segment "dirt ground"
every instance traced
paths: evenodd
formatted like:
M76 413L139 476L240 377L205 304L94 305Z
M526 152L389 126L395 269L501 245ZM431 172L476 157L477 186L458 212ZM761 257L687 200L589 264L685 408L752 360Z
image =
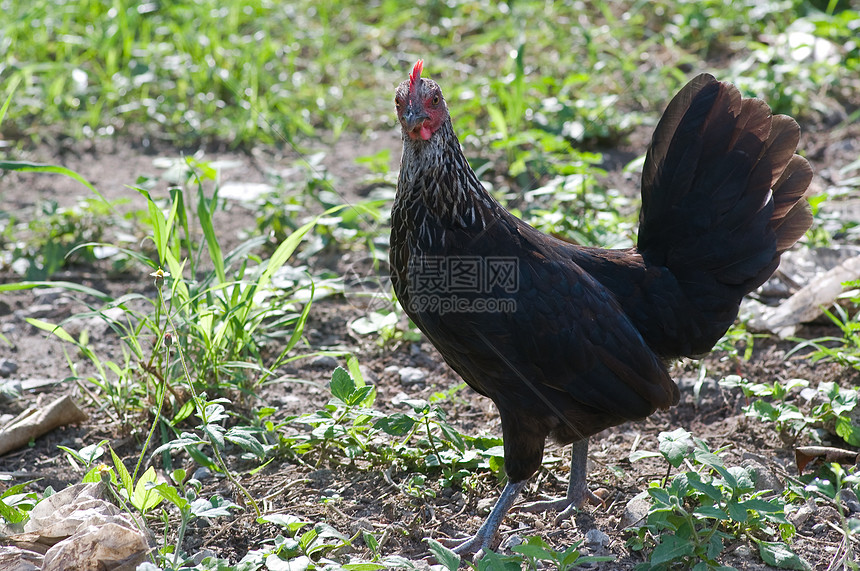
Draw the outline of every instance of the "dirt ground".
M682 427L708 442L712 449L729 445L725 463L733 466L752 459L767 467L780 482L797 475L792 443L781 442L774 430L744 416L741 408L746 402L740 392L724 390L716 382L726 374L738 374L761 383L802 377L815 386L822 381L835 381L846 387L858 385L858 377L830 363L814 363L801 354L785 358L794 343L761 338L748 362L717 351L704 359L708 374L698 398L693 395L700 364L690 361L679 363L672 371L682 390L681 404L641 422L621 425L592 437L588 473L592 489L602 487L609 491L606 507L584 509L573 521L554 525L552 514L511 513L501 527L502 540L539 533L556 548L566 547L594 528L607 536L584 546L587 554L616 556L615 562L592 565L591 569L628 570L643 559L624 545L628 536L621 523L627 502L665 471L658 461L628 462L631 449L657 450L657 433ZM483 520L484 498L496 498L501 488L491 475L482 478L475 493L439 489L435 499L416 500L397 489L408 474L369 471L333 464L317 468L290 461L278 461L243 481L267 509L325 522L350 535L362 528L386 533L382 552L430 562L424 537L442 540L474 532ZM0 402L0 414L13 415L27 407L68 393L87 408L91 420L81 426L60 428L25 448L0 457L0 474L10 474L12 483L38 478L35 489L60 488L79 482L83 472L72 467L56 445L78 448L105 439L130 460L140 448L142 432L122 433L70 379L63 344L24 322L29 316L57 322L83 309L80 300L58 289L39 289L0 295L0 330L14 346L0 345L0 357L14 361L18 368L8 379L21 381L25 389L21 398ZM428 342L405 343L383 350L371 339L354 335L347 324L364 314L354 301L334 295L315 304L305 334L312 349L343 348L357 355L369 381L378 387L377 406L395 412L397 395L423 398L461 383ZM112 140L73 148L59 144L37 147L22 158L67 166L91 181L107 198L140 198L126 187L142 175L158 171L152 160L159 156L178 157L176 149L152 149L132 140ZM276 418L320 409L327 402L332 360L310 359L296 361L283 375L312 383L279 383L266 386L259 400L279 409ZM190 554L205 548L234 559L279 533L272 527L258 525L247 511L231 519L215 519L191 528L185 547ZM860 156L860 129L856 125L840 130L806 130L800 145L816 169L815 193L840 185L840 168ZM25 220L39 201L51 198L68 205L88 190L58 175L0 174L0 195L4 209ZM326 162L339 193L351 201L362 191L354 182L363 169L352 162L359 147L362 155L388 147L396 164L400 140L393 130L366 140L342 140L327 150ZM817 570L826 570L839 549L841 536L830 524L837 520L833 509L824 505L800 524L792 547ZM205 159L234 161L234 167L222 171L222 182L265 182L271 172L285 169L298 157L291 151L263 150L252 154L207 154ZM450 421L464 433L500 435L498 416L489 401L466 389L445 403ZM133 291L152 296L154 291L146 274L109 278L97 268L80 268L59 273L55 279L80 282L119 295ZM531 481L525 496L564 495L569 451L550 444L546 456L556 458ZM239 232L253 227L253 213L239 203L216 222L225 242L239 241ZM747 542L730 546L724 563L745 570L767 569ZM118 339L104 327L89 331L97 350L108 357L118 350ZM639 182L622 173L619 165L610 165L609 184L633 195ZM396 370L405 366L420 368L428 374L424 382L404 386ZM206 479L204 493L216 493L240 501L223 478ZM848 197L824 207L859 220L857 202ZM619 153L642 153L647 133L635 133ZM836 329L819 326L802 330L801 336L837 335ZM19 278L6 272L0 282L14 282ZM367 553L359 540L355 549ZM339 501L320 501L336 495Z

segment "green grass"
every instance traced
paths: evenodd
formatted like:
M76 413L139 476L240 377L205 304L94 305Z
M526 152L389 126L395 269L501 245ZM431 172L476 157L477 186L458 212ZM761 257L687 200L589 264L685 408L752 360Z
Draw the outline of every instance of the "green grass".
M212 0L149 3L91 0L5 1L0 50L0 82L22 81L9 112L6 137L37 139L50 132L80 137L117 133L145 134L185 146L209 142L238 146L298 140L392 126L391 93L418 56L426 59L427 74L441 80L461 131L485 144L502 135L503 147L542 147L535 132L515 143L503 133L522 133L529 127L565 140L597 140L615 137L643 120L639 112L664 103L690 71L706 68L703 59L719 60L731 52L743 63L722 73L728 80L746 76L748 89L776 104L776 111L815 115L830 95L845 104L858 94L859 47L849 44L840 62L795 61L787 50L778 49L780 32L804 29L839 46L856 37L856 12L844 11L829 16L801 0L722 2L715 1L587 2L573 5L527 1L508 4L485 1L428 2L405 5L389 0L371 3L325 0L222 2ZM488 113L493 119L492 132L486 132Z

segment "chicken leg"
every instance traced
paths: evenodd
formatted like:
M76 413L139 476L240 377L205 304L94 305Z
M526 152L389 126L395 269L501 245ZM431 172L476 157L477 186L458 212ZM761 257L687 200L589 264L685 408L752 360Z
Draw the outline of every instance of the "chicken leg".
M463 554L476 553L475 557L479 558L482 551L488 549L504 517L516 500L527 480L513 483L509 481L504 488L499 499L483 524L473 536L457 544L453 549L454 553Z
M566 496L562 498L538 501L527 504L517 508L521 511L536 513L549 510L560 511L555 520L556 524L570 517L587 501L596 505L603 504L601 500L588 489L586 480L587 466L588 438L574 442L572 446L569 483Z

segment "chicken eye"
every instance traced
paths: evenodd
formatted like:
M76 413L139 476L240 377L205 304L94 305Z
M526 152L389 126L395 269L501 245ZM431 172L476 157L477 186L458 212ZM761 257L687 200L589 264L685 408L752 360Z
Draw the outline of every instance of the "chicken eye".
M439 104L440 100L440 97L437 95L435 95L432 100L432 103L434 106Z
M394 103L395 101L395 106L398 110L399 109L402 107L402 104L400 100L396 98L395 97Z

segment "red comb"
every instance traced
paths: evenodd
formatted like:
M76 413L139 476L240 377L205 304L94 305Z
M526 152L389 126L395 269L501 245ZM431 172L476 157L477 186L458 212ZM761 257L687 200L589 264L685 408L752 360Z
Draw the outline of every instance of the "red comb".
M415 64L409 77L410 81L410 92L414 90L417 83L420 79L423 68L423 60L419 59Z

